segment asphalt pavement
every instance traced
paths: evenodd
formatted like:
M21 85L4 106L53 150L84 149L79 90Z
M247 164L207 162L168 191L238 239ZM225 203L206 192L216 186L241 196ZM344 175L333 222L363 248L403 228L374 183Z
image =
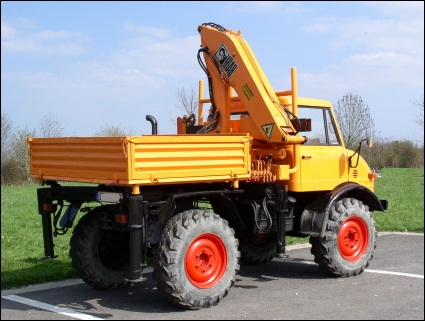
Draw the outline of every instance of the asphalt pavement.
M404 233L379 233L375 255L368 269L361 275L349 278L335 278L326 276L314 262L307 244L288 247L289 259L274 259L266 264L252 266L242 264L236 282L222 302L211 308L192 311L186 311L174 306L165 300L156 289L156 284L149 269L145 274L147 281L115 290L100 290L92 288L80 280L69 280L26 287L1 292L1 320L99 320L104 319L117 320L146 319L167 320L184 319L188 320L223 319L239 320L252 319L333 319L338 320L383 319L424 320L424 234Z

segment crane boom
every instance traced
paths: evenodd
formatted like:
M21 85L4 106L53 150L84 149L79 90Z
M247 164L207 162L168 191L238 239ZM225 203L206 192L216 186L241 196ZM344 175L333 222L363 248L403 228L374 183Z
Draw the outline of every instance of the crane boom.
M302 143L305 139L299 135L290 120L296 118L279 100L247 42L242 37L240 31L236 33L232 31L211 23L207 23L197 27L201 37L201 48L199 52L203 52L211 87L210 92L212 105L220 111L220 133L230 132L230 86L234 89L240 98L257 129L253 134L262 136L253 139L265 140L271 143Z

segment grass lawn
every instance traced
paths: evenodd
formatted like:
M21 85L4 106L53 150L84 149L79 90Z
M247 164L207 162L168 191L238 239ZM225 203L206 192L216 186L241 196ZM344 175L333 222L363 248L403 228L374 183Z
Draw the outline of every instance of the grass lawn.
M27 285L76 277L76 273L71 266L71 261L68 254L69 248L69 240L72 233L71 228L66 235L54 238L55 252L59 257L53 260L40 260L44 255L44 249L40 216L37 209L36 189L41 186L35 185L17 187L9 186L1 186L1 289L5 289ZM381 177L375 180L375 191L380 199L388 199L390 208L384 213L375 212L378 231L399 231L424 232L424 169L383 169ZM299 238L287 237L287 244L308 242L308 238ZM81 215L79 214L74 226Z
M43 235L42 230L41 217L38 213L36 190L40 185L30 185L28 186L1 186L1 249L2 253L1 264L1 289L75 277L77 275L71 266L71 262L68 255L69 247L69 240L72 232L71 230L64 236L54 237L55 253L60 257L53 260L40 260L44 255Z
M374 217L377 223L377 227L378 231L397 231L424 232L424 169L393 168L389 169L382 169L381 177L375 180L375 193L379 198L388 200L389 204L388 210L384 212L374 212Z

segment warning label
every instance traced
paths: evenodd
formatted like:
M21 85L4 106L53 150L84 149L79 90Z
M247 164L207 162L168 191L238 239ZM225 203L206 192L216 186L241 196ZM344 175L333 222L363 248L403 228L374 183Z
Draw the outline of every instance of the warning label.
M237 68L238 66L233 58L230 54L225 45L221 44L219 48L216 52L215 55L218 60L222 66L227 76L228 77L232 77L231 76Z
M270 124L264 125L262 125L262 128L267 138L270 139L273 129L274 125L274 123Z
M242 90L246 96L248 100L251 100L253 96L253 94L251 90L250 89L246 83L242 88Z

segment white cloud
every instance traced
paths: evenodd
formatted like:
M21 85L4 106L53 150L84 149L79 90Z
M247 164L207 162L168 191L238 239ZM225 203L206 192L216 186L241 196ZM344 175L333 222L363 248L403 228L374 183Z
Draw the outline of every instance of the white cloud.
M237 1L237 4L242 8L249 9L253 11L259 11L257 10L264 11L274 10L277 8L281 7L282 3L278 1Z
M333 100L337 99L337 95L346 91L351 86L347 82L344 77L337 73L333 72L315 73L317 74L306 72L297 72L297 81L298 93L300 97L308 97L333 101ZM276 81L277 85L274 89L277 91L286 90L291 90L291 80L289 76Z
M1 22L1 39L12 39L16 37L16 30L8 25L2 21Z
M328 16L319 18L313 23L306 26L304 29L310 32L331 33L334 40L330 41L330 49L335 50L339 50L348 47L353 47L357 45L363 45L366 49L393 50L417 54L423 52L424 23L423 19L408 19L404 20L382 19L373 19L362 17L349 18L345 17Z
M351 88L364 90L368 88L380 89L403 85L415 88L423 87L424 47L424 22L423 17L417 14L407 18L403 15L399 15L395 18L348 17L331 16L321 17L305 27L305 30L314 33L320 32L331 36L328 42L329 54L340 60L335 60L325 68L336 75L346 78ZM410 3L405 6L400 3L392 6L400 10L414 10L417 5ZM383 10L383 5L376 3L371 5Z
M378 53L366 54L359 54L353 55L342 61L342 64L364 65L377 66L383 65L386 66L391 64L400 63L407 64L416 62L415 60L409 56L395 53L396 52L376 52Z
M236 14L243 14L250 13L248 14L269 13L294 14L311 11L311 9L306 6L301 2L297 1L230 1L228 2L222 2L222 11L235 13Z
M424 17L424 1L364 1L363 4L367 6L375 8L384 14L389 16L396 17L406 17L411 19L417 17Z
M145 35L162 38L170 37L171 35L170 31L168 29L152 27L150 26L140 25L138 26L133 24L127 21L124 25L124 30L129 33L134 34L138 34Z
M1 49L2 53L37 53L49 55L77 55L85 52L86 45L91 39L81 33L61 30L57 31L47 30L35 31L33 26L30 28L16 28L3 21L1 23ZM29 23L28 21L25 25L26 27Z
M96 70L92 70L89 74L85 75L83 71L79 71L80 75L85 78L85 82L99 85L108 87L110 85L116 88L124 86L128 87L137 88L145 88L158 89L166 85L166 81L158 76L154 75L141 71L137 69L113 69L101 68Z
M163 77L167 77L179 78L191 76L195 68L201 70L197 66L196 54L199 47L199 36L188 36L183 38L177 38L169 37L162 39L158 39L154 37L136 37L132 39L128 39L125 43L126 47L115 53L112 59L109 63L120 68L144 70L146 72ZM128 48L130 46L133 48Z

